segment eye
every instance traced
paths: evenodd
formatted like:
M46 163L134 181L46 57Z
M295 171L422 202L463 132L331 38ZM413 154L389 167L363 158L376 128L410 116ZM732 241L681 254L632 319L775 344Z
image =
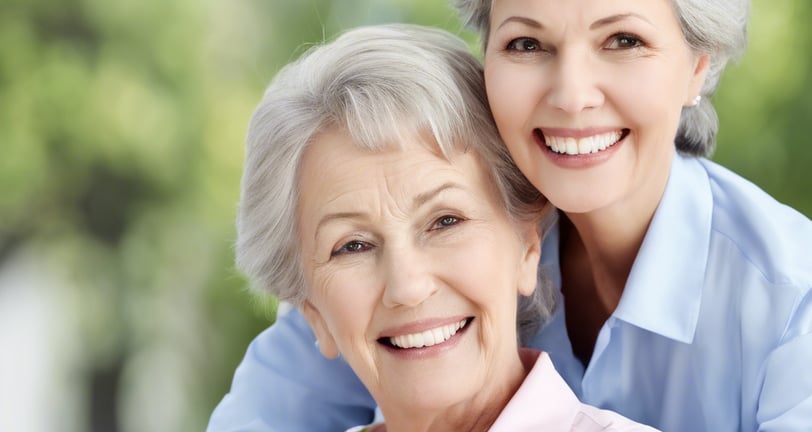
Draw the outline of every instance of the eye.
M339 248L331 252L331 257L333 257L348 254L353 254L363 252L372 248L370 244L360 241L354 240L348 242L344 244Z
M642 39L635 35L626 33L620 33L612 36L609 40L605 48L612 50L617 50L630 49L640 47L644 45Z
M511 40L506 47L508 51L512 51L527 52L537 51L541 50L540 43L536 40L531 38L525 37L522 37Z
M462 220L459 218L454 216L446 215L437 219L431 229L441 229L449 227L458 224Z

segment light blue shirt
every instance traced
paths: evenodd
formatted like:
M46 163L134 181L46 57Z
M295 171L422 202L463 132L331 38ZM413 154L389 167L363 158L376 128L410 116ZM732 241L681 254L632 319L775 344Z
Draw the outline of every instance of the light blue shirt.
M566 330L562 295L550 321L529 345L549 352L556 368L582 402L618 412L630 418L668 432L783 431L812 431L812 221L773 199L751 183L708 160L678 156L674 158L668 184L631 271L619 305L601 329L587 369L574 357ZM372 422L375 403L343 360L329 361L320 356L308 325L297 311L280 314L276 323L253 341L234 378L232 388L213 413L208 431L334 431ZM560 288L557 230L555 226L543 242L542 263Z

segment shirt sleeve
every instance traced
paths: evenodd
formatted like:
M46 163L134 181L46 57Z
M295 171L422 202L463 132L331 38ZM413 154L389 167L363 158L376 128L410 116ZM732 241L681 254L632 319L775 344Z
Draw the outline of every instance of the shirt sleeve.
M330 360L323 357L315 345L315 338L307 322L297 310L293 309L278 314L276 322L253 340L235 373L230 391L215 409L210 419L207 432L292 432L301 431L314 432L344 430L357 425L371 423L374 416L375 402L344 360Z
M810 290L797 309L787 330L785 340L768 355L764 370L764 380L760 397L757 418L760 432L789 432L812 431L812 290Z

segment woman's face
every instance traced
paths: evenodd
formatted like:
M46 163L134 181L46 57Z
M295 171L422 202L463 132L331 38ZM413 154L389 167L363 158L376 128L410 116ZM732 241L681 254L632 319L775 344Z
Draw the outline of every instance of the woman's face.
M331 131L320 135L306 152L301 168L298 214L303 267L309 296L302 310L317 335L322 353L331 358L339 353L349 363L381 406L394 406L432 410L443 409L479 395L487 398L488 383L505 382L503 373L519 366L515 328L516 295L530 293L535 287L540 238L531 223L522 228L510 221L490 180L477 157L459 153L446 160L430 145L420 141L403 142L402 148L373 152L358 149L343 132Z
M683 105L687 107L700 92L709 57L695 55L686 44L670 0L494 0L491 18L491 30L485 55L485 74L489 99L499 130L518 166L536 187L556 206L570 213L583 213L613 207L628 210L623 204L646 205L658 202L664 188L675 148L673 143Z

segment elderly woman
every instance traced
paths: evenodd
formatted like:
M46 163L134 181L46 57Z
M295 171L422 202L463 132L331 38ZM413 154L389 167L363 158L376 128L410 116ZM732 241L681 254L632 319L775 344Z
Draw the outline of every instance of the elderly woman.
M542 259L556 286L557 305L549 321L528 343L549 353L558 371L583 402L615 411L637 421L670 431L812 431L812 282L812 222L778 202L747 181L704 158L712 149L718 124L710 100L726 64L744 49L749 2L745 0L460 0L459 14L482 35L485 76L489 101L499 131L520 170L560 210L558 220L544 236ZM323 375L318 380L351 382L339 364L316 364L307 353L283 359L278 353L309 343L297 330L302 319L295 313L282 315L273 329L257 338L213 424L238 425L255 420L288 430L323 430L369 416L361 394L350 386L339 391L323 390L306 375L317 368ZM299 400L279 401L283 398L247 386L246 381L284 390ZM307 418L310 408L331 415L325 428Z
M547 355L518 349L517 298L535 293L541 244L539 225L547 201L519 173L502 144L488 110L481 67L461 40L442 31L407 25L393 25L352 30L331 43L316 48L282 70L267 91L250 122L238 226L237 263L259 286L300 308L316 335L322 355L346 360L380 406L387 423L370 430L410 431L511 430L524 427L554 431L649 430L616 414L581 405L553 368ZM533 330L549 306L540 294L525 302L519 322ZM530 415L522 405L547 401ZM507 405L510 415L498 416Z

